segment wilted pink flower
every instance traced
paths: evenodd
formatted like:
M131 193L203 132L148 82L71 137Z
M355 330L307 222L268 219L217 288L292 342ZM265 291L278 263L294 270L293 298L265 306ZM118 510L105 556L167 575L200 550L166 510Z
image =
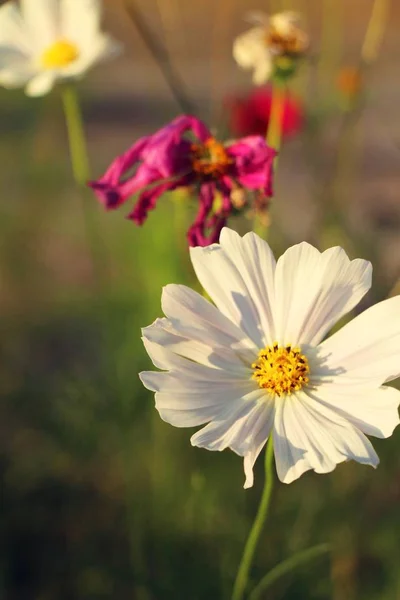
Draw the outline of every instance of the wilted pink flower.
M182 187L190 187L198 193L199 202L197 215L187 234L190 246L205 246L217 241L221 230L234 207L232 199L241 189L256 190L266 197L272 196L272 174L275 151L269 147L262 136L250 136L225 144L216 140L203 122L192 116L183 115L177 118L154 134L140 139L124 154L116 158L101 179L89 183L106 209L115 209L135 193L140 191L137 203L128 217L140 226L147 219L148 211L155 208L157 201L163 193ZM215 202L217 192L220 196L220 202ZM133 174L128 173L137 166Z

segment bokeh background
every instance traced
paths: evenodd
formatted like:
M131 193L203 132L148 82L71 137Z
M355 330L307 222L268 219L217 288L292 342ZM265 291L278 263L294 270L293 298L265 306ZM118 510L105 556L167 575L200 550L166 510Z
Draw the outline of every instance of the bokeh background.
M255 488L243 491L242 462L232 452L212 453L190 447L188 430L177 430L162 422L153 407L153 397L142 388L136 373L150 365L140 340L140 328L160 316L160 287L171 282L196 286L188 258L184 233L192 208L184 214L166 197L141 229L123 218L123 210L106 215L91 193L78 190L72 181L62 109L58 91L43 99L27 99L21 91L0 90L0 305L1 309L0 404L1 539L0 562L0 597L9 600L155 600L228 598L247 532L255 512L263 482L262 465L258 463ZM339 242L351 256L370 259L374 265L374 287L361 307L396 293L400 267L400 107L399 48L400 4L393 0L378 57L365 72L356 103L337 85L341 69L359 65L360 55L373 4L373 0L282 0L249 2L245 0L136 0L135 5L154 38L164 45L195 112L218 131L229 134L227 99L252 91L249 74L238 70L231 56L232 39L247 27L243 17L250 8L271 12L287 8L301 11L312 40L312 52L290 89L305 109L306 119L303 129L283 142L268 235L276 253L305 238L323 248ZM332 553L278 583L268 593L269 600L400 600L400 465L400 432L390 439L373 441L382 461L377 471L352 463L340 465L334 473L323 477L309 472L290 486L276 485L272 514L261 541L253 572L255 582L287 555L319 542L332 542ZM105 25L125 46L125 54L108 65L101 65L79 84L94 177L100 175L112 159L141 135L154 130L181 112L161 70L120 0L105 0ZM232 220L231 225L243 233L252 227L249 218ZM83 210L90 212L91 232L85 226Z

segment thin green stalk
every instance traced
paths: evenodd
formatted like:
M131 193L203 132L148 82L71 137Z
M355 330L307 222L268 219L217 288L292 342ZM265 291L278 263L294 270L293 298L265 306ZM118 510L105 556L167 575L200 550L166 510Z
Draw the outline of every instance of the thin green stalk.
M237 574L232 595L232 600L243 600L246 590L253 559L262 530L268 515L273 486L273 458L274 456L272 435L270 435L267 445L265 455L265 479L263 492L256 517L247 540Z
M367 66L375 62L378 56L388 18L390 4L390 0L375 0L363 44L361 54L363 64Z
M82 186L86 184L90 177L90 168L85 138L82 114L76 89L73 84L67 84L62 87L62 98L69 140L71 161L74 178L77 184Z
M286 91L285 86L280 82L274 82L272 92L272 99L270 115L266 137L267 144L278 152L279 152L282 141L282 121ZM268 225L263 223L262 215L259 215L255 209L255 212L253 226L253 231L266 240ZM278 155L274 160L274 169L276 174L278 163Z
M278 82L274 82L272 92L272 100L270 116L266 139L267 140L267 144L279 152L282 140L282 120L286 91L285 86ZM275 160L275 168L278 161L278 156Z
M126 9L129 16L150 52L157 63L174 98L184 113L189 113L194 114L195 108L188 95L185 87L173 65L166 48L155 35L151 31L137 6L135 0L125 0Z
M329 552L331 548L329 544L325 543L326 544L321 544L300 552L285 560L272 569L260 582L249 596L249 600L261 600L265 592L279 579L312 560Z

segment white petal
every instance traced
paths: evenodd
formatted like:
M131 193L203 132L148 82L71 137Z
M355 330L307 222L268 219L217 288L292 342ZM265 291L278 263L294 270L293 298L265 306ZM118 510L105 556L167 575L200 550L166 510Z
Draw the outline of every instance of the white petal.
M168 285L163 289L162 298L162 308L165 315L169 317L174 328L189 339L197 340L214 347L219 347L239 353L247 358L249 365L257 354L257 348L242 330L226 317L213 305L191 289L181 285Z
M236 409L232 410L232 406L227 406L218 418L192 436L191 441L192 445L208 449L221 451L229 447L238 454L244 457L244 467L246 479L244 487L249 489L253 484L253 466L260 452L265 445L273 425L274 403L262 390L255 390L236 405Z
M257 407L256 402L262 394L259 390L255 390L245 399L241 402L236 404L233 409L231 405L226 405L224 410L221 413L218 418L200 430L191 437L191 445L204 448L209 450L218 451L224 450L237 442L237 437L241 438L241 431L244 424L249 416Z
M250 391L234 385L220 386L217 391L213 385L209 383L207 388L205 385L201 387L197 385L189 386L184 390L179 385L175 390L170 384L169 388L172 392L157 392L155 396L156 402L156 407L159 412L161 418L165 421L177 427L190 427L202 424L220 418L221 414L234 412L240 408L246 402L248 398L252 398L259 391L253 389Z
M0 45L14 46L26 53L30 55L30 48L21 15L16 3L9 1L0 7Z
M140 379L147 389L154 391L172 395L181 396L187 395L189 397L198 398L202 402L208 403L213 393L219 397L224 395L237 395L242 396L254 390L256 385L254 381L229 378L228 374L216 369L208 369L211 375L209 379L203 374L199 375L198 370L194 368L191 376L189 363L185 371L168 372L146 371L140 373Z
M0 69L0 85L8 89L23 87L27 82L30 79L31 75L26 72L22 71L18 71L14 69Z
M336 247L321 253L311 245L304 242L290 248L278 261L275 276L275 285L276 295L275 299L276 311L275 315L277 331L277 341L285 345L309 344L316 345L336 322L359 302L371 286L371 267L370 262L358 259L350 261L343 249Z
M273 291L273 276L275 261L267 244L253 234L249 234L241 238L231 230L225 228L221 235L221 245L212 245L204 248L200 247L190 248L190 254L194 269L200 282L220 311L245 332L258 348L263 347L274 338L273 324L271 318Z
M372 306L343 327L319 346L320 356L324 357L326 369L334 372L345 373L347 377L360 378L372 382L379 387L383 382L392 380L400 376L400 296L396 296Z
M282 36L284 37L289 36L292 32L294 27L300 26L301 22L301 18L299 13L292 11L284 11L273 15L270 18L270 26Z
M249 366L256 356L256 351L245 363L241 356L242 352L238 353L231 348L209 342L211 336L208 336L208 341L204 341L206 334L203 330L178 324L179 329L172 326L171 322L167 319L157 319L153 324L147 327L142 330L144 341L148 340L180 356L200 364L219 369L223 369L232 373L242 370L247 373ZM149 354L153 360L153 354ZM155 360L154 365L158 366Z
M273 64L272 60L260 60L255 66L253 74L253 83L256 85L262 85L268 81L271 77L273 72Z
M265 43L265 36L266 32L264 27L255 27L237 37L234 42L233 49L233 56L239 66L245 69L253 68L259 61L261 57L269 58L269 52Z
M56 78L54 72L49 70L50 71L45 71L33 77L26 87L26 94L31 97L37 97L42 96L46 94L51 90L54 85Z
M254 482L253 467L260 453L265 446L269 436L273 427L275 408L275 402L267 397L264 400L264 405L258 405L258 411L253 414L251 419L248 419L247 425L248 431L251 431L251 443L248 443L238 451L238 448L231 446L237 453L244 456L245 489L252 487Z
M76 43L80 46L83 44L90 44L98 32L100 28L101 11L102 7L100 0L61 0L61 5L60 9L61 15L62 31L63 37Z
M379 460L371 444L364 434L354 427L345 419L326 407L319 405L302 393L277 400L274 428L274 447L277 470L279 479L285 483L290 483L299 477L306 471L312 469L318 473L326 473L332 471L338 463L351 459L376 467Z
M181 377L188 378L194 377L208 381L219 381L224 380L228 381L239 380L249 380L252 374L252 370L241 363L236 362L232 363L228 362L227 367L223 366L209 365L205 365L201 363L195 362L192 358L188 359L176 352L176 346L163 345L153 342L144 336L143 341L146 349L155 366L160 369L169 371L172 373L178 372Z
M20 0L22 16L27 28L29 35L37 50L38 51L47 47L61 37L62 33L60 28L59 13L59 0Z
M31 62L28 57L16 48L0 46L0 84L7 88L23 87L34 74Z
M72 63L61 70L60 71L64 77L77 77L85 73L89 69L99 62L106 60L115 56L122 50L122 45L116 42L111 38L103 34L98 34L93 40L91 45L87 47L80 47L80 57Z
M398 409L400 402L400 391L388 386L384 386L377 389L358 389L353 386L339 385L334 381L330 384L323 384L314 392L310 390L309 395L313 400L330 408L348 420L365 434L381 438L386 438L392 435L394 429L400 423Z

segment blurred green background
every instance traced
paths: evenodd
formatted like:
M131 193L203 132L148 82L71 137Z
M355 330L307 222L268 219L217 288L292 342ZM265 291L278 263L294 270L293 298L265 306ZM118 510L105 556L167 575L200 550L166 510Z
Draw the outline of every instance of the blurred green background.
M151 366L140 341L140 329L160 315L160 287L171 282L196 286L189 262L184 234L192 208L181 222L175 200L163 198L142 229L124 219L125 209L106 215L90 191L79 191L72 182L63 114L57 90L46 99L26 99L21 91L0 90L1 248L0 263L1 509L0 598L7 600L135 599L143 600L228 598L245 539L257 506L263 481L262 464L256 466L256 487L243 491L242 461L231 452L214 453L190 447L190 431L176 429L162 422L153 407L153 396L143 389L136 373ZM398 74L400 7L394 0L377 61L366 70L356 102L336 86L340 68L357 66L373 3L369 0L301 0L248 3L244 0L185 2L181 0L142 0L136 3L152 32L165 46L199 116L224 132L223 98L252 90L249 75L238 70L231 57L232 38L246 28L243 16L248 9L279 10L286 7L302 11L312 38L312 55L292 86L308 114L304 130L283 143L268 236L276 254L303 238L325 247L339 242L353 258L359 256L374 261L374 288L362 306L396 292L400 266L400 126L399 113L400 87ZM276 584L266 596L271 600L400 600L400 500L399 431L388 441L373 440L382 462L377 471L349 462L325 477L309 472L289 486L277 483L271 516L259 547L253 572L254 582L289 554L322 541L334 544L332 553ZM122 152L139 136L154 130L180 112L160 72L119 0L106 0L106 25L125 45L125 54L111 64L98 67L80 86L94 177L100 175L116 154ZM229 223L243 234L252 224L244 217ZM83 215L83 203L90 214L92 234L88 236Z

